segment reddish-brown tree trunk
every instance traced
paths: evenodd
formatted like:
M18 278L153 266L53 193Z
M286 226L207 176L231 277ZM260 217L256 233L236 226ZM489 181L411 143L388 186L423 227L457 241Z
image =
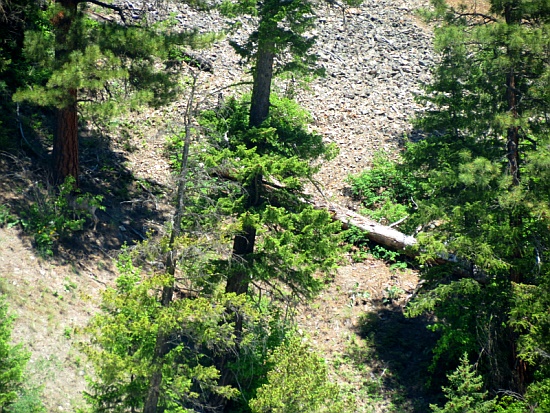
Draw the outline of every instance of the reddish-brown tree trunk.
M71 97L72 103L65 107L57 110L57 122L53 145L53 165L54 179L57 184L61 184L69 176L75 177L75 185L78 186L79 158L78 131L78 120L76 98L76 90L72 89L68 92Z
M57 119L53 145L53 173L56 184L61 184L69 176L75 177L75 185L78 186L79 159L78 140L78 123L77 100L77 90L74 88L68 88L61 107L57 111ZM74 49L74 41L71 37L71 32L77 13L78 0L57 0L63 9L56 14L52 19L55 28L56 42L56 49L55 56L58 64L63 64L67 60L69 55Z

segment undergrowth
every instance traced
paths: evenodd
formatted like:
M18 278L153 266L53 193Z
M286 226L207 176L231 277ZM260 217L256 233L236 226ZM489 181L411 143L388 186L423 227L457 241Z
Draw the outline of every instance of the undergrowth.
M20 222L25 232L33 236L38 251L45 256L52 256L54 248L59 241L78 231L83 230L86 220L94 217L95 209L104 209L101 205L102 196L94 196L88 193L80 193L74 190L75 179L69 176L60 187L58 192L52 189L45 190L41 185L33 186L29 194L32 202L28 209L22 212Z
M361 213L383 224L387 225L401 221L405 221L414 211L414 194L418 185L414 177L401 168L400 164L390 159L385 154L379 153L374 156L372 168L355 175L350 175L347 180L351 187L351 191L354 198L360 201L363 207Z

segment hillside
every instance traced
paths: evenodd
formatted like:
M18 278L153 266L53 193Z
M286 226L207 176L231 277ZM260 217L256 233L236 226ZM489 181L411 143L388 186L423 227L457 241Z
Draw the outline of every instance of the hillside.
M49 412L73 412L81 405L86 375L91 373L88 363L78 349L79 331L98 307L99 293L117 277L112 261L124 242L138 241L150 230L161 231L171 212L165 200L174 187L165 150L166 137L180 126L185 102L183 98L169 107L120 120L121 127L111 130L111 140L107 141L93 133L82 137L83 189L105 194L105 212L97 212L100 221L95 232L90 228L75 241L76 248L61 248L55 258L44 259L38 256L29 238L15 228L0 227L0 271L6 281L0 288L11 296L11 309L18 316L13 339L22 342L32 353L30 367L31 383L44 384L44 395ZM323 165L317 179L324 194L312 187L311 192L353 208L355 204L347 195L346 176L368 168L375 152L395 153L406 140L415 138L408 121L420 108L413 100L422 82L429 79L428 69L433 62L430 31L414 16L414 11L429 2L421 0L367 0L359 7L345 10L327 3L319 7L319 23L315 30L319 40L315 49L327 73L327 77L315 79L307 89L296 89L297 98L313 115L315 129L341 149L338 158ZM334 281L314 303L302 306L296 316L299 326L309 333L330 364L335 378L354 389L360 401L357 411L392 412L426 412L426 403L421 374L429 358L429 340L420 327L422 320L405 320L400 310L417 285L415 271L392 269L381 260L370 257L355 263L348 257L339 270ZM227 41L221 41L200 55L213 63L213 71L200 73L199 90L204 107L214 104L221 90L228 95L233 91L227 86L248 79ZM31 203L44 168L30 159L18 159L0 153L0 204L15 206ZM224 21L217 14L199 14L181 6L181 10L165 10L166 15L173 11L183 27L198 24L203 32L219 28ZM290 80L276 85L283 92L294 86ZM244 36L247 24L234 36Z

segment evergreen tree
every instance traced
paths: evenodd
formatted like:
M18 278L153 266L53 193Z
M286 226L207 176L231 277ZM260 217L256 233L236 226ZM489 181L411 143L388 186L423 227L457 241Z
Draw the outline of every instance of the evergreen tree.
M278 71L292 70L298 73L312 68L316 57L308 52L316 39L304 34L314 24L312 3L306 0L295 0L284 2L270 0L260 3L244 1L223 3L221 7L226 14L247 12L257 18L256 28L245 45L233 44L240 55L252 61L253 84L250 105L232 100L219 112L205 113L202 125L210 129L213 150L204 163L218 171L226 171L242 185L241 192L220 198L221 208L237 219L231 259L221 264L220 270L227 276L226 293L247 294L251 283L266 283L271 286L278 280L291 289L292 293L308 297L318 291L322 283L312 275L320 269L327 271L335 265L335 242L332 235L337 227L328 214L306 206L301 199L305 182L312 179L316 169L310 164L312 160L322 157L330 158L335 151L322 143L321 135L306 132L307 117L293 102L272 96L271 89L274 74ZM233 374L228 367L235 360L234 356L220 359L219 365L222 376L221 383L233 382ZM235 314L235 333L240 343L243 330L243 320ZM285 63L276 67L275 56Z
M210 134L213 138L211 150L203 153L205 164L222 176L228 177L240 183L237 192L220 194L218 206L235 221L232 254L230 259L218 262L219 273L227 278L225 293L251 294L258 288L267 288L282 299L286 293L292 296L310 297L320 291L324 283L317 271L329 272L338 262L338 238L335 234L339 227L339 223L333 222L328 212L315 210L304 202L303 186L311 178L316 170L309 161L318 157L330 157L334 151L324 145L320 136L305 130L307 116L294 102L272 96L270 115L260 128L249 128L249 107L246 103L233 100L227 103L223 113L204 113L201 123L211 130ZM238 359L238 355L220 360L219 368L222 373L222 383L233 382L234 374L229 367ZM235 313L235 334L239 344L246 329L246 322Z
M252 61L253 85L251 99L247 119L243 117L243 107L237 108L234 101L231 109L237 119L232 120L234 126L225 131L217 129L216 133L247 135L237 138L236 143L260 156L278 155L282 148L288 146L281 154L291 157L293 151L288 149L293 145L303 160L312 159L321 155L323 151L320 136L306 136L298 123L282 125L282 119L274 120L280 125L263 125L271 128L271 132L259 130L269 117L271 101L271 87L275 71L281 72L290 70L297 73L303 73L312 69L317 57L309 52L316 38L303 34L314 25L314 16L312 4L309 0L293 0L289 2L270 1L259 3L240 1L234 3L227 1L220 6L224 14L247 13L257 17L256 29L244 45L232 44L242 57ZM253 173L242 180L246 192L240 212L260 207L263 201L262 189L264 177L262 168L259 164ZM240 261L247 262L247 256L253 254L256 235L256 223L247 219L242 221L242 232L235 237L233 247L233 255ZM241 294L248 290L247 274L245 270L237 272L228 278L226 291ZM275 57L278 56L284 63L286 55L290 55L285 64L275 67ZM282 126L287 129L286 136L272 136L279 133L277 126ZM302 177L312 179L312 169ZM269 141L280 140L279 149ZM310 154L306 153L308 144L312 145ZM307 137L304 142L296 141ZM287 142L282 142L286 138L291 140Z
M281 1L271 0L259 3L246 0L240 0L233 2L226 0L221 6L222 12L228 15L233 15L237 13L244 13L255 17L257 22L254 32L250 36L245 44L231 43L236 51L245 59L252 62L253 85L249 117L249 127L259 127L267 118L269 114L271 88L274 75L280 73L288 71L299 74L321 73L315 68L316 56L309 52L315 41L315 37L306 35L307 30L314 28L315 18L312 1L302 0ZM275 64L276 56L281 63Z
M115 288L110 288L103 294L102 313L96 315L86 330L92 337L91 342L84 344L83 348L94 365L96 375L90 381L90 392L86 395L96 412L113 412L146 411L150 397L151 378L158 374L160 367L162 380L157 383L154 409L167 412L215 411L215 406L211 409L210 398L214 395L224 398L235 397L238 392L234 388L218 385L219 373L212 360L216 355L234 350L233 325L225 321L227 305L254 314L244 298L225 294L219 289L188 299L173 300L168 306L161 301L166 289L174 284L174 277L169 274L157 273L146 273L132 262L140 252L147 252L146 243L132 252L126 248L117 260L119 275ZM185 236L178 239L180 251L188 251L187 259L179 269L181 278L192 279L207 278L209 266L204 264L212 257L200 240ZM166 338L161 342L165 348L162 354L158 355L159 337ZM199 248L203 255L197 254Z
M457 360L464 352L480 354L480 365L491 385L523 392L533 376L525 357L517 357L526 329L510 321L516 311L518 291L524 288L546 288L549 235L547 180L547 172L540 166L548 164L546 147L549 135L548 111L550 107L550 63L547 58L550 51L550 8L547 1L515 0L492 0L489 15L448 8L443 1L434 1L435 12L431 15L442 23L436 29L435 45L442 58L434 70L434 79L426 88L427 92L421 99L429 104L427 112L418 119L417 126L428 133L426 139L410 146L404 156L404 167L421 185L415 196L423 222L436 223L418 236L423 259L428 261L444 254L453 254L461 258L457 268L433 267L424 275L427 280L423 292L408 308L412 315L434 310L438 320L433 327L443 332L436 353L440 359Z
M23 56L24 36L25 30L40 23L38 3L30 0L0 0L0 123L2 127L0 131L0 148L7 149L17 146L17 140L13 137L18 135L16 106L12 102L11 97L15 91L29 80L29 68Z
M450 387L443 387L444 394L448 400L444 407L440 408L434 405L430 406L434 413L489 413L495 411L496 404L494 400L486 400L488 395L487 391L483 392L483 380L481 376L477 375L474 367L469 364L467 354L460 359L460 364L456 370L448 376Z
M267 361L273 366L267 374L267 383L260 387L257 391L256 397L248 402L253 413L341 413L350 411L351 405L342 396L338 385L329 382L327 368L324 360L307 343L305 338L299 336L294 333L289 335L283 344L274 350Z
M39 81L21 88L15 96L16 101L28 100L42 106L56 108L56 124L53 146L53 165L54 179L58 184L63 182L67 176L73 176L78 186L78 123L79 111L85 110L98 111L104 115L145 104L160 104L175 96L176 90L170 71L156 68L155 59L166 58L169 48L175 44L200 44L199 37L191 33L163 33L154 26L137 26L128 24L126 16L128 11L116 5L97 1L61 0L46 2L47 8L43 11L45 26L25 32L25 45L24 52L27 59L43 76ZM120 22L114 18L104 21L93 20L87 12L90 5L117 12L120 17Z

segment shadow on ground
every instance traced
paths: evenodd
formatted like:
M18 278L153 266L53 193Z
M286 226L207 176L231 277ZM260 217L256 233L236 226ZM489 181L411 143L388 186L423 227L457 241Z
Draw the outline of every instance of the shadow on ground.
M440 394L440 379L436 377L430 381L431 374L428 369L432 359L432 352L438 335L425 329L430 320L426 317L408 318L404 317L402 307L386 300L378 300L374 303L376 310L365 314L359 323L357 333L367 341L368 345L365 350L357 349L356 351L370 351L370 357L374 357L378 362L378 368L373 373L373 380L380 383L378 387L390 393L389 398L392 402L394 412L425 413L430 411L429 404L438 402ZM365 359L365 354L350 354L352 360L359 363Z
M156 233L169 218L169 207L158 199L164 199L170 190L152 180L136 179L126 165L127 160L123 151L114 148L113 141L101 135L83 132L80 137L80 188L82 192L102 197L101 203L104 209L95 211L98 220L95 228L91 219L87 219L82 229L59 240L54 244L53 259L60 262L74 262L83 263L101 256L105 259L112 258L124 243L131 245L138 241L144 240L150 232ZM20 223L29 217L30 206L52 201L56 194L55 190L49 184L49 157L47 148L39 138L32 137L34 146L43 148L39 151L23 147L18 151L6 152L0 151L0 205L12 215L12 219ZM20 236L27 241L35 248L37 247L33 234L21 230Z

